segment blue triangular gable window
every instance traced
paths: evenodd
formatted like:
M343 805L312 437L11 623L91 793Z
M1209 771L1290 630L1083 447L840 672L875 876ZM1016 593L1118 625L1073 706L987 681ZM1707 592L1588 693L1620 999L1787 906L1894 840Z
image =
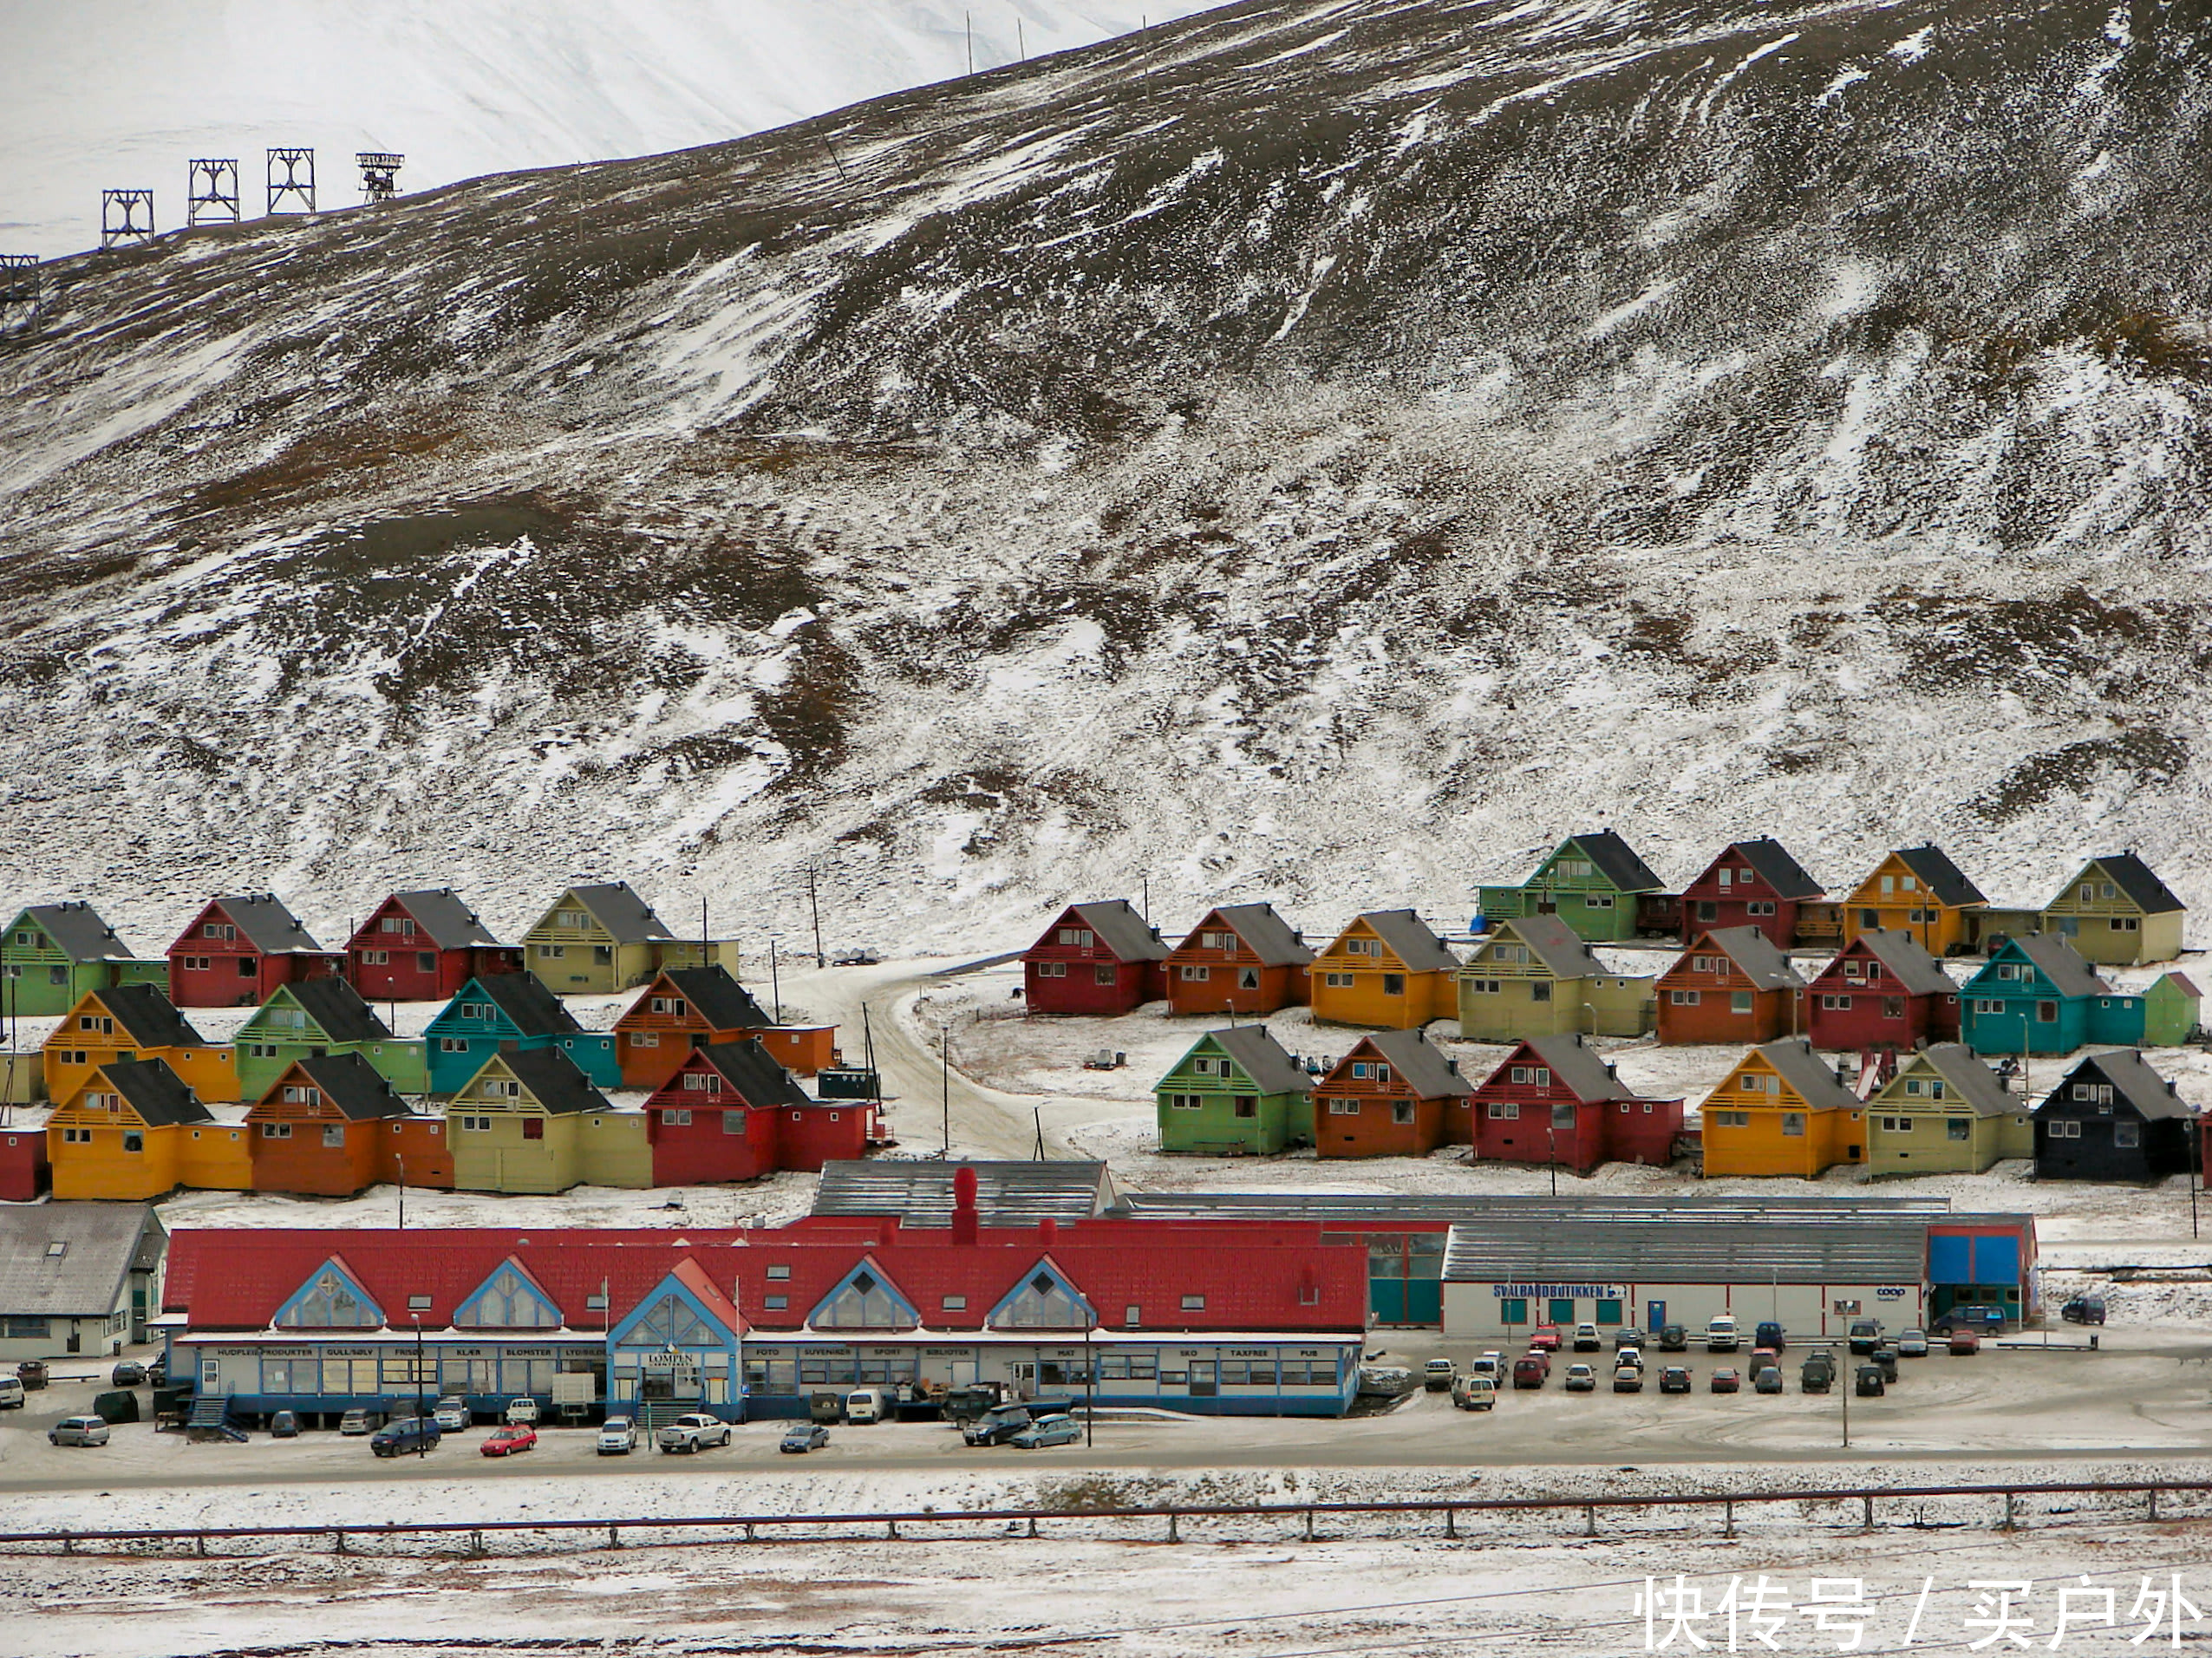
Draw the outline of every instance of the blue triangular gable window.
M613 1345L618 1348L654 1349L714 1348L728 1348L735 1346L734 1334L725 1328L719 1318L710 1316L681 1281L672 1276L663 1279L655 1290L613 1331Z
M454 1327L493 1329L547 1329L559 1328L564 1321L560 1311L511 1258L457 1309L453 1322Z
M1097 1322L1093 1309L1048 1260L1042 1260L992 1309L985 1322L989 1328L1070 1329L1090 1328Z
M921 1322L917 1308L887 1280L871 1259L853 1270L813 1310L808 1322L816 1328L838 1329L912 1329Z
M271 1323L274 1328L309 1329L378 1328L386 1325L385 1316L372 1297L334 1259L327 1262L279 1309Z

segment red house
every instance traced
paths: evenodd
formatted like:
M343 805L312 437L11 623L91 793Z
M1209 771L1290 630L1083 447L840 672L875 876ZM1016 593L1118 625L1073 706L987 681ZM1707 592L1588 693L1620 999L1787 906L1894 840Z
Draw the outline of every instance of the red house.
M1658 979L1657 1038L1661 1045L1711 1044L1754 1046L1794 1032L1803 982L1764 931L1748 925L1700 933L1693 946Z
M1776 947L1787 950L1796 937L1800 904L1824 898L1824 891L1775 839L1765 838L1732 844L1682 893L1682 941L1689 943L1700 931L1748 926L1758 928Z
M1645 1098L1620 1080L1615 1069L1576 1035L1556 1035L1524 1041L1473 1093L1471 1101L1472 1154L1477 1159L1556 1165L1585 1175L1606 1161L1667 1165L1684 1120L1683 1100Z
M51 1173L47 1150L47 1134L42 1127L0 1127L0 1201L32 1203L51 1187Z
M827 1160L860 1158L869 1144L874 1107L867 1101L818 1102L809 1099L759 1041L748 1039L693 1048L645 1105L655 1185L705 1185L754 1179L783 1168L818 1172Z
M501 944L450 888L391 894L347 943L343 973L366 1001L450 1001L473 978L521 970L522 947Z
M1922 1042L1957 1041L1961 1029L1959 987L1913 936L1898 929L1864 931L1837 954L1813 980L1809 990L1807 1031L1814 1048L1860 1052L1885 1048L1908 1052Z
M1158 933L1124 899L1070 905L1023 956L1025 997L1029 1013L1118 1015L1167 995L1165 964L1170 952Z
M1308 969L1315 955L1268 904L1254 904L1212 909L1166 958L1168 995L1176 1014L1260 1015L1308 1002Z
M1427 1041L1418 1028L1367 1035L1315 1086L1311 1096L1315 1145L1318 1157L1426 1156L1456 1139L1454 1126L1464 1119L1471 1088L1452 1060Z
M337 975L344 959L341 954L324 950L281 901L270 893L224 898L212 901L168 950L169 1000L178 1007L257 1006L280 985Z

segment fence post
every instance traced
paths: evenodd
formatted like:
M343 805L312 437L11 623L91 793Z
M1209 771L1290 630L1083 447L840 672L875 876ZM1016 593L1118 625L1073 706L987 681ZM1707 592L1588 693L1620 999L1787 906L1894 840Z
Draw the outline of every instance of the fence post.
M1873 1502L1871 1495L1863 1495L1863 1530L1869 1531L1874 1530L1873 1513Z
M1315 1511L1309 1506L1304 1511L1304 1537L1306 1541L1310 1542L1315 1541Z
M345 1533L343 1529L334 1530L334 1553L342 1557L347 1553Z
M755 1524L752 1522L748 1521L743 1524L744 1537L747 1542L755 1541Z
M471 1533L471 1554L481 1557L485 1552L482 1531L474 1529Z
M887 1521L888 1537L890 1540L897 1540L899 1537L897 1521L893 1519Z
M1169 1524L1168 1528L1167 1541L1171 1544L1179 1542L1178 1515L1174 1511L1171 1511L1168 1516Z
M1027 1537L1030 1539L1036 1539L1039 1536L1035 1516L1032 1515L1028 1518L1027 1531Z
M2015 1523L2014 1503L2014 1494L2008 1491L2004 1493L2004 1516L2001 1524L2001 1529L2007 1531L2014 1529Z
M1585 1535L1594 1537L1596 1534L1595 1505L1588 1505L1585 1509L1585 1517L1586 1520Z
M619 1549L622 1545L620 1542L617 1526L616 1523L610 1521L608 1527L609 1548L613 1549Z
M1458 1536L1456 1529L1456 1508L1448 1505L1445 1510L1445 1534L1447 1537L1456 1539Z
M63 1555L73 1555L75 1550L75 1541L73 1534L64 1532L62 1536Z
M2158 1491L2154 1487L2148 1492L2148 1518L2155 1523L2158 1518Z
M205 1557L206 1553L206 1532L195 1533L195 1553L201 1557ZM2153 1517L2155 1519L2155 1496L2154 1494Z
M1733 1525L1733 1500L1724 1501L1724 1536L1732 1537L1735 1535Z

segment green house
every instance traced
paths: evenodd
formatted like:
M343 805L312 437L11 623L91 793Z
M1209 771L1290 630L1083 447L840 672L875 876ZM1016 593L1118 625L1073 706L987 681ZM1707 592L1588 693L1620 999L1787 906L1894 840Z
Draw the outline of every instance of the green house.
M429 1092L424 1041L398 1039L348 981L332 976L279 986L240 1028L236 1038L241 1095L249 1100L261 1098L297 1060L323 1054L356 1053L399 1093L420 1094Z
M1160 1146L1163 1152L1218 1155L1267 1155L1312 1142L1311 1078L1301 1064L1277 1043L1264 1026L1254 1025L1208 1032L1157 1082L1156 1090Z
M2188 976L2176 970L2163 974L2143 995L2145 1015L2143 1044L2151 1047L2179 1047L2188 1041L2200 1022L2201 993Z
M149 982L168 988L166 960L139 961L88 904L73 902L28 907L18 914L0 939L0 1018L57 1016L68 1013L84 995L122 983Z
M2011 1094L1990 1067L1962 1042L1944 1042L1909 1054L1894 1077L1866 1101L1867 1165L1875 1177L1981 1172L2000 1159L2035 1157L2033 1102Z
M1490 921L1511 920L1526 916L1555 915L1581 938L1595 942L1620 942L1637 937L1637 895L1664 892L1664 884L1615 831L1608 830L1570 836L1560 845L1526 882L1517 886L1483 886L1478 890L1481 914Z
M1547 1035L1641 1036L1655 1028L1657 1002L1654 976L1619 975L1609 970L1569 927L1556 916L1539 915L1499 923L1457 975L1460 1035L1471 1041L1512 1043Z

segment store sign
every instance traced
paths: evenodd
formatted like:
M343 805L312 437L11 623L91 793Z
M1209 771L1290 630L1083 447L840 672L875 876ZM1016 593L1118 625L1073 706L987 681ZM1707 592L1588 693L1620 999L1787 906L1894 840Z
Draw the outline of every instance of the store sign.
M1499 1299L1626 1300L1628 1296L1623 1286L1582 1283L1498 1283L1492 1285L1494 1297Z
M1881 1300L1904 1300L1909 1293L1909 1289L1902 1286L1881 1286L1876 1289L1877 1298Z

